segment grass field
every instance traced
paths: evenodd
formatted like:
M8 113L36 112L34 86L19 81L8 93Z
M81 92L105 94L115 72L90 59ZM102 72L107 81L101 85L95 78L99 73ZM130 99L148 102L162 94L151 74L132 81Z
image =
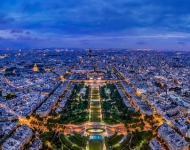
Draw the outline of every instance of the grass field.
M92 91L91 99L99 99L99 90L97 88L93 88Z
M99 104L99 102L97 101L95 102L91 102L91 107L94 108L98 108Z
M91 122L100 122L101 121L100 118L100 113L91 113Z
M89 150L102 150L102 142L98 141L90 141L89 144Z
M90 103L91 112L90 117L90 121L93 122L101 122L101 117L100 114L101 116L100 112L101 114L100 106L100 101L92 101ZM99 99L99 89L97 88L92 88L92 93L91 98L92 100L95 99Z
M93 122L100 122L101 121L100 116L100 111L99 107L100 103L98 102L91 102L91 119L89 119Z
M92 94L98 94L99 92L98 88L93 88L92 90Z
M91 95L91 98L94 99L99 99L99 96L97 95Z
M98 108L91 108L91 111L94 113L100 113L100 109Z

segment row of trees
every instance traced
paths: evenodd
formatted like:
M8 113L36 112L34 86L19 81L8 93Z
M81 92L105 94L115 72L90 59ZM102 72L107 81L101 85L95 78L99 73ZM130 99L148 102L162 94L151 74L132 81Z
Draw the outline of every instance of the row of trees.
M119 144L121 145L116 145L112 147L112 150L119 150L124 149L122 150L129 149L133 149L144 150L148 150L150 149L148 143L149 145L149 142L152 136L152 132L150 131L144 131L140 132L137 130L134 131L126 136L125 140L121 143Z
M88 114L89 100L89 96L90 90L89 86L85 86L84 83L82 84L76 84L74 88L70 97L65 106L65 108L61 114L60 120L64 123L76 123L76 124L84 122L88 120ZM81 97L78 96L78 94L82 88L86 88L86 94Z

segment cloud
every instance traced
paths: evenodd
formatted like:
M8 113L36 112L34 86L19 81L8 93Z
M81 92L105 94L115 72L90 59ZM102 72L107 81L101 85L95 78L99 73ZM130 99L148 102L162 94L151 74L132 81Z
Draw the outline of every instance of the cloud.
M6 40L2 37L0 37L0 41Z
M181 45L185 45L185 42L176 42Z
M11 30L10 33L12 34L19 33L23 33L23 31L21 30Z
M135 44L139 45L145 45L147 43L140 41Z
M0 38L6 39L17 40L22 38L26 40L33 39L37 38L37 34L36 36L35 33L33 34L32 35L30 31L26 31L15 29L17 30L0 30Z
M14 18L6 16L5 14L1 13L0 14L0 25L5 25L10 23L14 21Z
M29 35L31 33L28 31L24 33L27 35Z
M12 39L19 42L23 40L38 45L37 40L41 40L48 41L47 45L58 43L69 43L69 41L75 40L75 43L86 45L96 45L96 42L104 46L109 45L118 46L127 46L126 42L135 44L132 46L152 46L151 43L156 43L154 47L167 46L158 42L168 41L173 45L181 45L175 41L184 41L187 46L190 40L190 17L189 1L185 0L181 1L177 0L167 0L163 1L157 0L152 1L150 0L121 0L117 1L101 0L81 0L76 2L75 0L64 1L60 0L49 1L35 0L30 1L22 0L12 0L10 1L0 1L1 10L0 17L0 36L6 39ZM155 38L157 42L154 42Z

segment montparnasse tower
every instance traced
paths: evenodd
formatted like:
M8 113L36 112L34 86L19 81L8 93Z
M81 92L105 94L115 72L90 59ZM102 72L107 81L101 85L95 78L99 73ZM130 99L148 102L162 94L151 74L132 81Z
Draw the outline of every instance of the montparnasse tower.
M38 66L37 68L37 64L34 64L33 71L35 72L39 71Z

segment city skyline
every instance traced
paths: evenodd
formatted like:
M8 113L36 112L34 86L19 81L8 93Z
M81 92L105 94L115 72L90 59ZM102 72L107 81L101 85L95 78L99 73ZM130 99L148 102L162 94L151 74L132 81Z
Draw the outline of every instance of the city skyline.
M119 50L121 49L112 50L98 49L100 50L88 49L84 50L78 49L69 50L65 49L29 49L31 50L0 51L0 149L5 150L53 150L57 149L68 150L171 150L189 150L190 144L190 52L180 52Z
M77 2L72 0L70 1L65 1L57 0L44 2L39 0L27 1L19 0L0 1L1 8L0 15L0 48L23 48L56 47L101 48L117 48L140 49L172 50L182 50L189 51L190 45L190 25L190 11L188 7L190 3L188 0L181 1L177 0L171 1L167 0L162 2L157 0L153 1L147 0L139 0L135 1L129 0L125 1L121 0L118 2L103 0L82 0Z

